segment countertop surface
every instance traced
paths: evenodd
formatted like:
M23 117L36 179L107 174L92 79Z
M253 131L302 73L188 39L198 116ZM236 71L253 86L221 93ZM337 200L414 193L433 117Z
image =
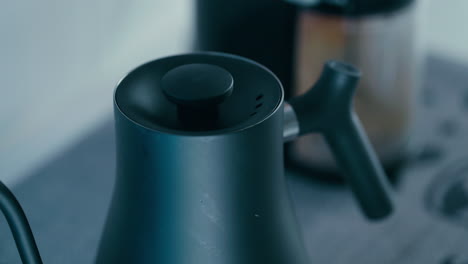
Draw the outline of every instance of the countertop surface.
M310 175L288 169L286 175L305 243L312 263L344 263L379 264L390 263L461 264L468 263L468 152L468 119L463 117L468 113L468 68L432 57L427 63L424 86L421 92L420 101L411 152L404 166L392 177L395 181L396 213L385 221L376 223L368 222L360 213L347 186L337 183L320 181ZM94 258L111 197L115 170L114 132L111 116L105 124L38 170L25 181L13 188L29 219L44 261L51 264L93 263ZM0 216L0 263L21 263L5 219Z

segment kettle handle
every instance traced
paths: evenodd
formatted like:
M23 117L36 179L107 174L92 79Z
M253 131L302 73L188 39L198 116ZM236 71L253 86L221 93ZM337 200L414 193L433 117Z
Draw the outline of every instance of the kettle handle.
M324 69L317 83L306 94L291 99L290 103L297 119L299 127L298 135L314 132L321 132L331 149L339 166L346 177L365 215L371 219L379 219L388 216L393 208L390 192L390 186L383 169L352 106L352 100L358 82L361 75L360 71L351 65L336 61L330 61L325 64Z
M13 235L21 259L24 264L43 264L31 229L26 216L21 206L11 191L0 180L0 209L4 214Z
M371 219L379 219L387 216L393 211L390 193L385 174L381 165L367 137L357 116L353 111L350 116L341 119L341 123L334 129L324 132L324 137L330 148L337 162L343 169L343 173L349 174L348 181L358 201L367 217Z

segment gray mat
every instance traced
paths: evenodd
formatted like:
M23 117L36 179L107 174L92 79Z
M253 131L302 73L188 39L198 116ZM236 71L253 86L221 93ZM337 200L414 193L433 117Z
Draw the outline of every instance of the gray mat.
M468 120L464 117L468 112L468 68L432 57L427 63L425 84L421 99L421 106L418 110L417 132L413 142L416 151L399 174L396 186L397 198L397 212L385 222L370 223L361 216L349 191L346 186L318 181L299 172L288 171L287 175L294 203L306 245L311 257L311 263L387 263L464 264L468 263L468 207L468 162ZM112 122L110 117L101 127L32 175L27 181L15 187L14 191L24 208L29 218L45 263L55 264L92 263L94 258L110 199L114 177L114 135ZM0 263L21 263L12 238L4 219L0 215Z

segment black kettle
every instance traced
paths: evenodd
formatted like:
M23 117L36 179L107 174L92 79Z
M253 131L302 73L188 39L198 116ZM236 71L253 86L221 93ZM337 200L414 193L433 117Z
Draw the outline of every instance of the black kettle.
M352 66L336 61L326 62L320 80L304 95L285 102L281 84L272 72L252 60L233 55L207 52L167 57L149 62L135 69L120 81L115 91L114 100L117 152L117 177L112 202L95 263L224 264L244 263L297 264L309 264L297 227L290 203L284 177L283 158L283 143L303 134L319 131L325 137L345 174L365 215L372 219L385 218L392 210L390 190L382 169L368 141L352 108L352 96L361 73ZM23 263L42 263L25 215L13 195L4 185L0 183L0 205L12 230Z

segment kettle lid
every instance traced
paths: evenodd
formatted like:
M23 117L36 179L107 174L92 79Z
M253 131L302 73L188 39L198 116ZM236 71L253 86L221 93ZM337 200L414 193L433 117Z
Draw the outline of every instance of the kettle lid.
M167 57L149 62L135 69L120 81L116 88L114 96L116 109L129 119L136 123L149 129L179 134L214 134L240 130L258 123L267 118L277 110L283 99L283 90L281 84L275 75L265 67L251 60L238 56L214 52L203 52Z

